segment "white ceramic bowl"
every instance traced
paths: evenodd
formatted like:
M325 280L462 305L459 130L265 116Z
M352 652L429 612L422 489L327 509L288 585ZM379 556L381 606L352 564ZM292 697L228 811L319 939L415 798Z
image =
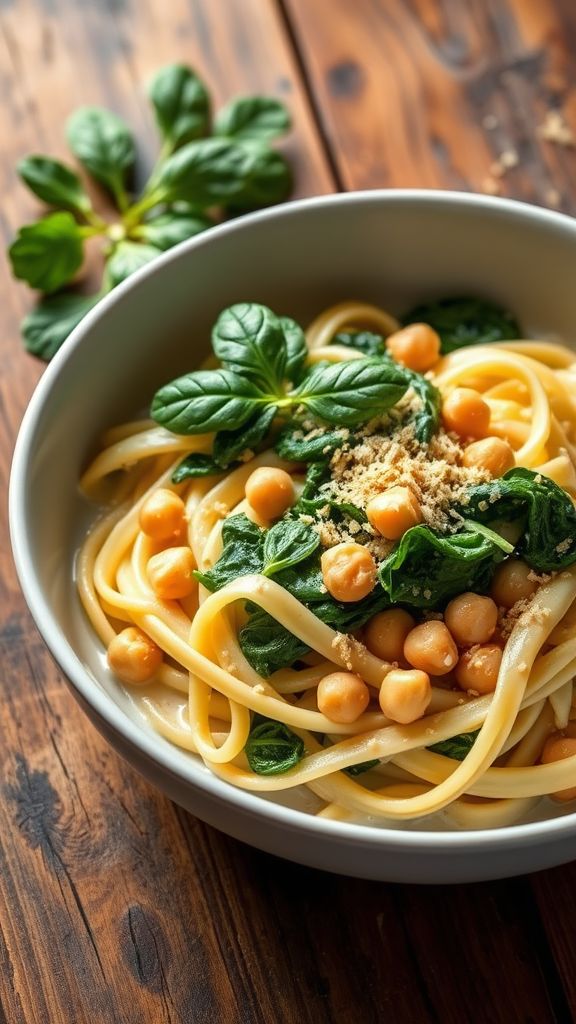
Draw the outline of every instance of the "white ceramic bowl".
M215 827L264 850L320 868L375 879L422 882L458 882L512 875L569 861L576 853L576 817L543 800L533 821L504 829L479 832L442 831L429 819L401 828L368 828L316 818L290 806L239 790L215 778L200 762L150 731L106 668L103 653L79 610L72 576L74 552L91 516L78 491L77 480L101 430L126 418L145 405L158 385L196 366L206 350L209 328L222 308L235 301L259 301L305 322L330 303L354 296L399 312L428 297L467 292L495 299L513 310L531 335L561 336L569 345L575 341L576 220L518 203L460 193L385 191L332 196L289 204L232 222L177 247L108 296L84 320L44 374L24 418L14 457L10 496L11 530L16 565L24 593L39 629L89 717L117 751L174 800Z

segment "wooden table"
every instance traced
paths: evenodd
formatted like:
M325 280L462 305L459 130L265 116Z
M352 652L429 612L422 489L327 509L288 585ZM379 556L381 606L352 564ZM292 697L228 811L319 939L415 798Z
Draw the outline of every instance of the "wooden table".
M193 1022L197 1024L362 1024L567 1022L576 1014L576 959L572 946L576 913L576 865L504 882L456 888L406 887L349 880L306 869L263 855L206 827L155 792L106 746L81 713L40 641L23 603L5 541L1 552L2 660L0 823L0 1022L46 1024ZM297 196L342 189L407 186L485 190L576 211L576 151L550 111L557 108L576 129L576 4L567 0L201 0L20 0L0 5L0 92L2 196L0 230L7 245L18 226L38 212L13 173L17 159L34 150L64 156L63 120L80 102L108 105L126 117L140 136L142 165L150 164L155 141L142 85L154 69L176 59L192 64L208 79L219 101L237 92L261 91L283 96L293 112L295 129L283 147L295 166ZM19 322L31 299L1 265L1 473L6 480L15 431L42 367L20 349Z

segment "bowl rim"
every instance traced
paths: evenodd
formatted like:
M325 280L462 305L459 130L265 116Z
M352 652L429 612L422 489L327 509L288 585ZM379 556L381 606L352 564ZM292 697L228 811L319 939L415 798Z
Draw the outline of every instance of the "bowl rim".
M496 845L500 849L510 849L528 841L536 842L576 832L576 812L550 819L481 830L455 830L424 831L357 824L322 818L274 802L248 790L240 789L216 777L196 758L184 767L175 762L183 754L179 748L157 743L156 737L128 716L109 694L96 685L65 636L37 578L26 532L26 481L38 422L60 372L97 323L130 291L139 288L146 279L171 263L177 263L184 253L216 244L221 237L249 231L255 223L290 218L293 214L323 207L360 204L408 205L485 210L515 221L527 220L563 230L576 238L576 221L564 214L515 200L467 192L419 189L379 189L325 195L290 201L219 225L172 248L141 269L99 301L74 330L43 373L26 408L16 440L9 483L9 525L14 560L20 585L34 622L56 662L76 694L106 726L132 748L184 784L204 791L212 798L280 828L310 832L319 840L337 840L349 845L384 847L394 851L439 853L448 846L459 851L481 851Z

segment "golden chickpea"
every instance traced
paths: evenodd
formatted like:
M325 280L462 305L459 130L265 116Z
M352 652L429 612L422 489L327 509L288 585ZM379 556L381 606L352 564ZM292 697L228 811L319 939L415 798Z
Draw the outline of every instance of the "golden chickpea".
M364 642L370 652L385 661L398 662L402 660L404 644L408 634L414 627L416 623L412 616L405 610L398 608L392 608L377 614L369 621L364 630Z
M193 553L189 547L181 546L166 549L152 556L147 563L147 572L150 583L156 595L163 600L177 600L189 596L194 589L195 581L192 573L196 567Z
M272 467L259 467L251 474L246 483L245 492L248 502L257 515L266 521L279 518L294 503L295 497L294 483L291 476L284 470Z
M445 622L456 642L461 645L469 645L485 643L491 638L496 628L498 613L498 608L495 602L489 597L481 596L471 592L466 592L453 599L446 608L444 615Z
M323 677L318 684L317 695L318 707L321 713L334 722L347 724L356 721L367 708L370 697L369 689L361 677L353 673L343 671L332 673Z
M404 646L404 657L414 668L419 669L431 675L441 676L451 671L458 661L458 653L456 645L447 627L443 622L433 620L421 624L412 629L406 639Z
M393 486L371 499L366 508L366 514L371 525L385 538L389 540L396 540L401 538L406 531L412 527L421 523L423 518L420 506L413 492L409 487L401 486Z
M546 742L541 757L541 763L546 764L551 763L571 757L576 755L576 739L556 733L549 737ZM558 802L567 802L576 799L576 787L571 787L566 789L550 794L551 798Z
M435 365L440 355L440 338L436 331L428 325L423 323L414 323L390 335L386 340L386 347L395 360L406 367L421 373L425 373Z
M464 467L482 469L488 471L494 479L502 476L515 465L514 451L508 442L496 437L486 437L467 446L463 454L462 460Z
M488 694L495 690L498 678L503 653L501 648L496 645L477 646L461 655L455 670L456 680L461 689L481 694Z
M491 593L493 599L499 607L510 608L518 601L532 598L538 586L536 580L529 577L534 575L530 567L520 559L510 558L501 564L496 571L492 582Z
M398 723L405 724L415 721L423 716L431 700L432 690L429 676L426 672L416 669L405 670L401 669L393 669L385 677L381 685L379 696L380 707L386 717Z
M145 501L140 511L139 522L141 530L148 536L154 540L167 542L181 535L185 525L185 505L181 498L172 491L166 488L159 488Z
M364 546L353 542L344 542L336 545L326 550L321 556L321 567L324 584L332 597L339 601L346 602L353 602L361 600L372 591L376 583L377 568L373 556Z
M162 662L162 652L155 642L139 629L135 627L127 627L118 634L109 644L107 652L107 658L110 669L124 682L135 684L143 684L152 679L159 669Z
M490 408L479 392L471 388L461 387L453 390L442 403L442 417L445 428L449 431L454 431L462 437L484 438L488 431L490 419Z

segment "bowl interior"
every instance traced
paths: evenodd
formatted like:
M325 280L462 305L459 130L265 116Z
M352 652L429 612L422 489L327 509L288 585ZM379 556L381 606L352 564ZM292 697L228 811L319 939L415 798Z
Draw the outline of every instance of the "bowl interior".
M509 202L448 193L366 193L293 204L227 225L178 248L113 294L90 315L48 370L29 411L16 458L12 508L17 561L27 597L46 640L88 701L98 692L108 705L146 729L135 705L108 673L103 654L80 610L74 587L73 568L76 549L96 511L79 494L78 479L104 428L127 419L148 405L155 388L180 373L195 368L207 351L211 325L222 308L236 301L259 301L304 323L330 304L350 297L376 303L398 314L426 298L465 292L497 300L516 313L529 336L557 337L573 345L576 331L573 271L576 254L576 226L566 218ZM156 736L154 742L177 774L197 782L208 774L198 761ZM544 800L533 814L536 820L567 812ZM280 801L306 810L306 799L288 792ZM409 827L431 831L443 827L437 820L426 819Z

